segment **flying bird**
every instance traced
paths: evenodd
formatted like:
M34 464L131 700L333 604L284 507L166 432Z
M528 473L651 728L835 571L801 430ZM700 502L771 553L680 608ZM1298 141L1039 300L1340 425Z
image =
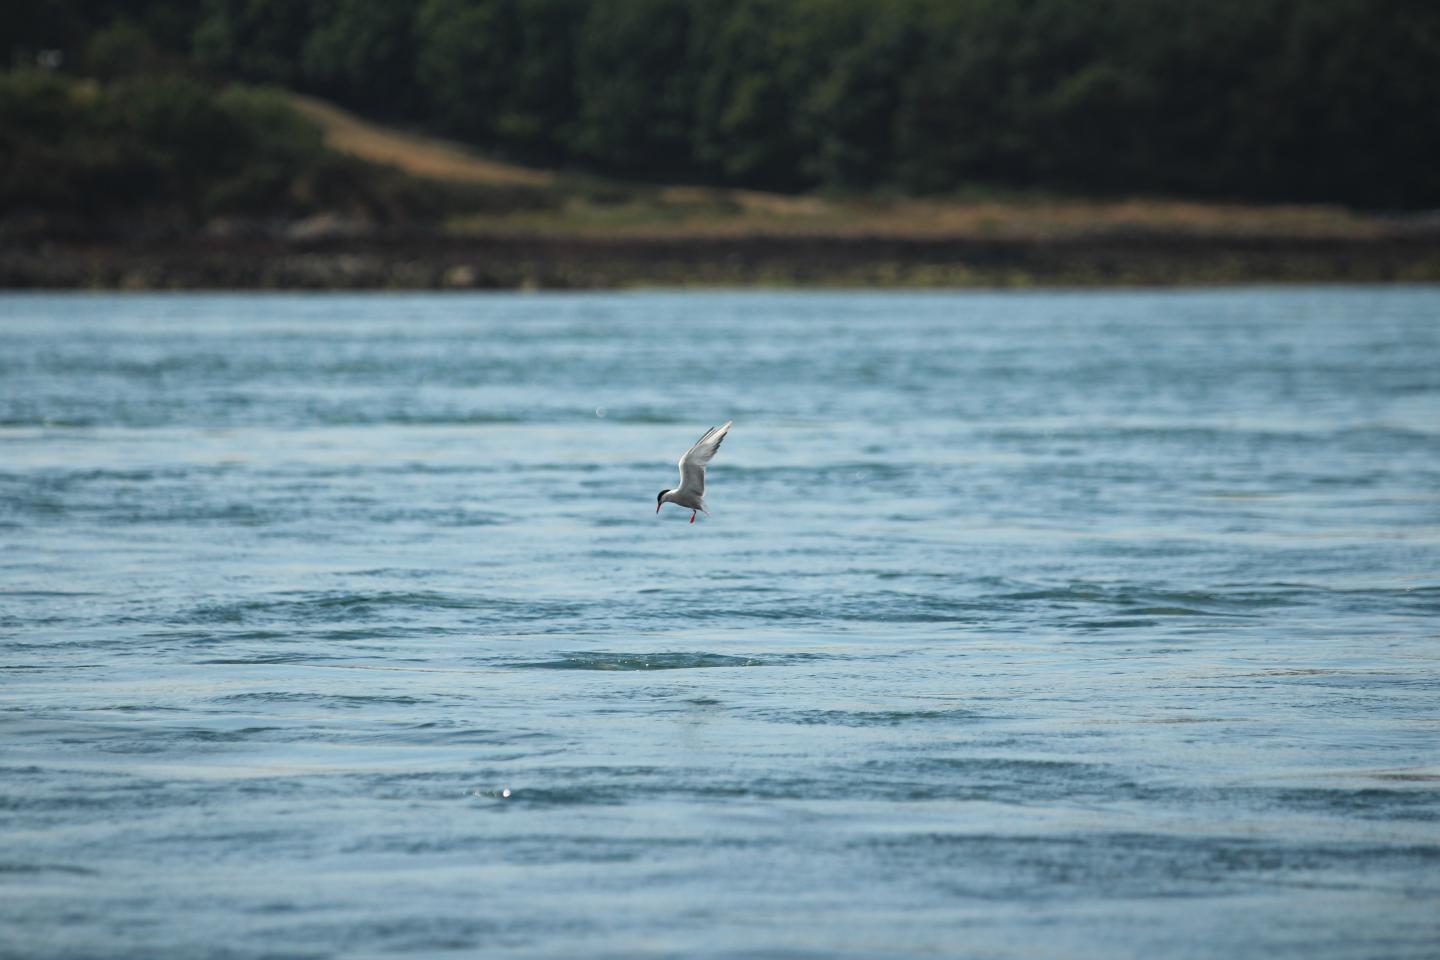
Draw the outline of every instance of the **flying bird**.
M689 523L694 523L697 511L709 513L703 497L705 485L705 467L715 454L733 422L728 420L723 426L710 428L678 461L681 481L678 488L661 490L657 497L656 514L665 503L669 502L693 510Z

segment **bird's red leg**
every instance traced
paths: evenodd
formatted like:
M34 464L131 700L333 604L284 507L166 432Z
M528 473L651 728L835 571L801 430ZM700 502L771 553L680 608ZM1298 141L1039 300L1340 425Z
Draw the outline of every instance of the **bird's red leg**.
M691 517L689 522L693 524L695 522L696 512L697 511L692 510L692 517Z

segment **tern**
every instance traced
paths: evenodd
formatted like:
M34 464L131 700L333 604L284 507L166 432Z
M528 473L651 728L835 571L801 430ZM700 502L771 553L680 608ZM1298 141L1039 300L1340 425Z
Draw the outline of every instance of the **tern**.
M728 420L724 425L709 429L678 461L681 481L677 489L662 489L657 496L656 514L665 503L669 502L693 510L689 523L694 523L697 511L710 515L703 498L705 485L705 467L715 454L733 422Z

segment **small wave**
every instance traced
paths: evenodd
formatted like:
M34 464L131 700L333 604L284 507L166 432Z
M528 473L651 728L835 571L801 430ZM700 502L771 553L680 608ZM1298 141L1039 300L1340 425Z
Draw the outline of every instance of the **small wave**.
M762 718L774 722L808 725L831 725L851 727L898 726L913 723L937 723L974 720L981 718L982 714L963 709L929 710L832 710L771 711L761 714Z
M328 424L351 425L388 424L410 426L497 426L522 425L545 422L545 418L528 416L500 414L485 414L473 412L440 412L426 413L384 412L377 414L357 414L351 410L341 411L327 411L317 418Z
M261 735L283 730L285 728L264 726L256 726L221 730L199 727L191 727L175 730L169 734L170 738L179 741L191 741L203 743L243 743L255 740Z
M0 862L0 876L11 875L30 875L54 873L76 876L98 876L98 871L88 868L68 864Z
M964 799L1027 804L1060 801L1132 799L1146 793L1147 789L1107 766L1070 760L1008 757L950 757L921 754L885 760L870 760L853 769L855 790L876 796L910 799Z
M631 654L597 652L568 654L552 660L509 663L503 665L516 669L582 670L602 671L637 671L762 666L767 662L760 659L708 653L668 652Z
M655 412L641 412L617 414L610 410L607 414L607 419L619 424L636 425L668 425L677 424L690 425L692 422L691 418L680 417L670 414Z
M398 705L407 706L425 703L423 699L405 696L357 695L340 695L279 691L263 691L222 696L214 699L215 703L240 703L251 702L274 703L312 703L326 708L343 709L357 709L369 706L384 705Z
M1300 602L1292 586L1279 589L1257 589L1252 585L1232 590L1222 587L1214 589L1184 590L1129 583L1103 584L1077 582L1053 587L1036 586L998 594L994 599L1021 603L1041 601L1060 606L1087 604L1114 607L1127 614L1174 616L1234 617L1254 615L1249 611L1278 606L1288 606Z
M547 619L579 613L582 607L572 603L550 603L504 599L468 594L452 594L433 591L387 591L375 593L347 592L283 595L244 600L201 604L182 612L176 621L183 624L202 623L224 624L230 623L275 622L288 624L364 620L435 610L468 611L484 614L493 619L524 620Z
M109 713L113 712L126 713L184 713L188 712L187 708L167 706L155 704L110 704L106 705L88 706L75 708L83 712L98 712Z
M9 671L35 671L39 672L54 671L66 671L82 669L98 669L103 665L97 664L78 664L56 663L54 664L0 664L0 670ZM21 649L49 649L46 645L21 645Z
M280 654L249 657L219 658L196 661L198 665L262 665L306 663L340 659L335 657L329 657L306 654L295 654L289 655Z
M1208 611L1197 608L1178 606L1147 606L1125 611L1129 614L1136 616L1206 616L1215 615Z

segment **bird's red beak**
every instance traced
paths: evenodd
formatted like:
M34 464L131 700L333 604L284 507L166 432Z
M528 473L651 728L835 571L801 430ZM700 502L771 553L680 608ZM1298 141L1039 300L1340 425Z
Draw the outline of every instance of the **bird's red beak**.
M657 506L656 511L657 515L662 505L663 507L663 502L657 502Z

